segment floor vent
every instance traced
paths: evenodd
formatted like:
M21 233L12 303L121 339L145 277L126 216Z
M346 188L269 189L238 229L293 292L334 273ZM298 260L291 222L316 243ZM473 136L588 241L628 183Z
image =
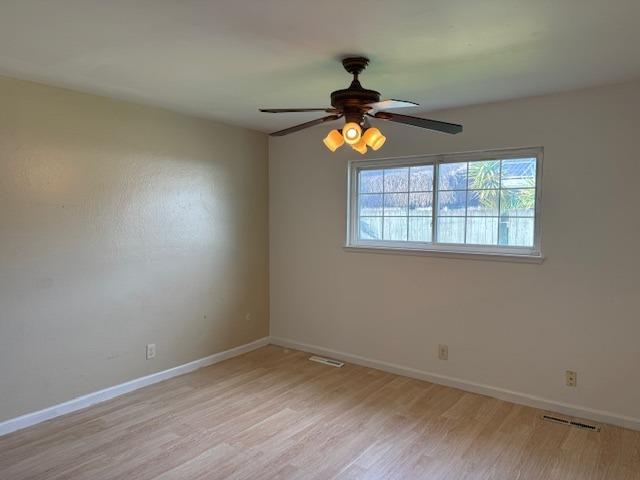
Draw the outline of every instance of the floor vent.
M563 424L577 428L598 432L600 431L600 427L596 425L589 424L582 422L566 419L549 415L543 415L542 418L547 421Z
M341 367L345 364L344 363L339 361L327 358L316 356L310 356L309 360L331 366L336 367Z

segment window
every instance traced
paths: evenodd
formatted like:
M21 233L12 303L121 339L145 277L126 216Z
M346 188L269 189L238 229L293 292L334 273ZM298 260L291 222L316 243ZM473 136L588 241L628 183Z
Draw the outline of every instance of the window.
M437 252L491 254L540 258L539 188L542 166L542 148L506 150L379 160L357 160L350 163L349 198L348 247L378 248Z

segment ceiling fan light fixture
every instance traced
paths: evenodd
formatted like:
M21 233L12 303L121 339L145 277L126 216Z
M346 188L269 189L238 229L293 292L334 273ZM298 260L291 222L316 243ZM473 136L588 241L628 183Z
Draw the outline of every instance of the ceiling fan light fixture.
M362 136L362 140L370 147L375 151L379 150L384 144L387 138L382 134L378 128L372 127L368 128Z
M332 152L334 152L340 147L344 144L344 139L342 134L338 130L334 129L329 132L327 136L323 140L323 142L328 149Z
M344 141L348 144L353 145L359 142L361 138L362 134L362 129L357 123L353 122L347 122L342 129Z

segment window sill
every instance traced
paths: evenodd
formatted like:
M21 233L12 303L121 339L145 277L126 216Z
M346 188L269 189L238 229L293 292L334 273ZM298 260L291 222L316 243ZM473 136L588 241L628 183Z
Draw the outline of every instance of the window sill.
M342 249L348 252L386 254L429 256L445 258L488 261L497 261L517 263L542 264L545 258L541 255L537 255L505 253L467 251L463 252L457 251L414 249L405 247L378 246L362 245L364 246L345 245Z

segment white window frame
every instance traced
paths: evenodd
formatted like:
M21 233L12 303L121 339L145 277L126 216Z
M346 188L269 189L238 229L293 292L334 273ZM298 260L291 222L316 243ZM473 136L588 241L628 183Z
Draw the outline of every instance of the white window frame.
M347 221L345 250L390 253L424 254L449 257L471 257L540 263L543 259L541 237L541 211L542 201L541 194L544 147L528 147L477 151L458 153L434 154L373 159L357 159L348 162ZM437 189L440 164L449 163L489 160L500 160L525 157L536 158L536 196L534 220L534 247L452 244L435 242L437 231ZM359 171L368 169L415 166L413 165L434 164L432 225L434 243L379 240L362 240L358 238L358 187Z

